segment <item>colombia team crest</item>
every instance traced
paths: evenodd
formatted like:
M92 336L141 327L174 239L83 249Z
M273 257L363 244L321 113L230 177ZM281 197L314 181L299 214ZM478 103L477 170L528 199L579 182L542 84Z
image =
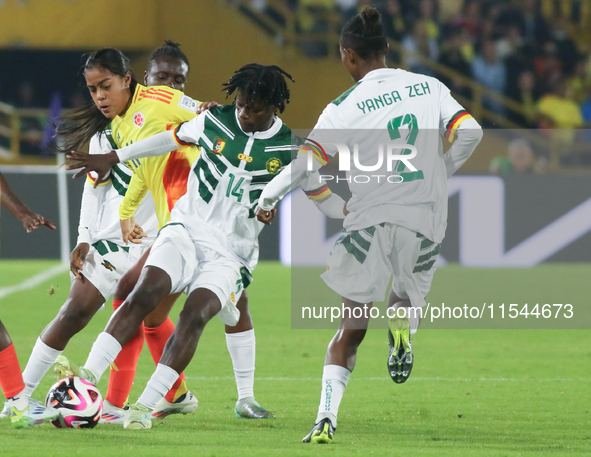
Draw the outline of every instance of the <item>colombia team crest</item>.
M266 170L271 174L275 174L281 169L282 165L282 161L278 158L270 158L266 163Z
M145 120L144 115L140 112L136 112L133 117L133 122L136 127L141 128L143 125Z
M219 137L216 137L211 152L217 155L221 155L223 149L224 149L226 142L226 140Z

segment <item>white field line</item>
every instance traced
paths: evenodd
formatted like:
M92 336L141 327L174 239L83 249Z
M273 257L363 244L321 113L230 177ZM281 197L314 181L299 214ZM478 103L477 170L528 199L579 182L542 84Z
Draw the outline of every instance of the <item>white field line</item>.
M431 377L411 377L408 381L429 382L456 382L460 383L471 382L528 382L532 383L539 382L591 382L591 378L453 378ZM307 381L321 381L321 377L255 377L255 381L286 381L290 382ZM188 380L209 381L234 381L235 377L187 377ZM361 381L386 381L391 382L391 377L355 377L354 380ZM148 379L147 375L145 378Z
M69 265L60 263L60 264L43 271L25 280L19 284L2 288L0 288L0 300L10 294L17 292L31 289L46 281L60 273L68 270Z

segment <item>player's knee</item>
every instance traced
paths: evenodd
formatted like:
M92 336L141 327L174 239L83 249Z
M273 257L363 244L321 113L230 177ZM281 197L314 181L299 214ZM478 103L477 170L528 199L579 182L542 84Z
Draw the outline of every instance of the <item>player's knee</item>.
M216 297L211 297L211 299L201 301L198 305L185 305L179 317L179 322L178 326L187 329L198 330L202 330L209 321L220 310L219 301Z
M356 329L354 330L350 330L346 335L346 339L345 341L348 346L352 346L355 347L359 346L362 342L367 332L367 329Z
M156 308L159 301L160 293L159 288L146 286L147 287L141 287L137 289L130 295L126 301L127 307L128 310L133 313L139 313L143 315L146 315Z
M63 325L70 329L78 331L85 327L94 315L96 310L84 305L84 304L69 301L60 308L59 318Z
M180 328L191 329L191 331L198 330L202 330L205 326L209 319L206 318L206 315L202 309L188 308L190 309L184 308L179 317L179 322L178 327Z

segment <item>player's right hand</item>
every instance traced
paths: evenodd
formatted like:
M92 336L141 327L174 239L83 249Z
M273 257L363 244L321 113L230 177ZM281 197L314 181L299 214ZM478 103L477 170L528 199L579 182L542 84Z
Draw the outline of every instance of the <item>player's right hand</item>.
M210 102L205 102L201 103L198 108L196 114L199 114L205 111L215 107L219 107L222 106L218 103L214 101L208 101Z
M67 166L66 169L69 170L81 169L73 176L74 180L91 172L96 172L97 176L94 185L95 188L102 182L110 170L115 164L120 162L115 150L113 150L106 154L90 154L73 151L70 154L66 155L66 158L75 162L75 163Z
M70 271L74 274L77 279L83 279L80 273L86 260L87 255L91 246L87 243L79 243L74 249L71 254L70 259Z
M31 233L32 230L36 230L40 226L45 226L53 230L56 230L56 226L49 221L45 219L42 215L34 213L27 208L26 208L22 215L18 217L27 233Z

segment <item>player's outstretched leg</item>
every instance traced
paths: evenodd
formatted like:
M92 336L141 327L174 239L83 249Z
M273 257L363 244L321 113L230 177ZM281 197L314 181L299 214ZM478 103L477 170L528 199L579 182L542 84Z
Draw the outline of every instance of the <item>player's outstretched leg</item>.
M145 322L146 340L151 356L156 366L158 364L164 351L165 346L175 329L175 325L169 317L170 311L178 298L181 294L173 294L166 297L161 301L156 309L146 317ZM199 404L197 397L188 390L184 374L182 371L180 375L169 391L158 403L152 413L152 418L164 418L171 414L184 414L182 415L194 414Z
M240 312L240 317L236 326L231 327L226 325L225 328L227 347L231 357L235 376L238 393L238 399L235 406L235 414L237 418L258 419L266 419L275 417L274 413L266 410L256 401L254 394L254 382L256 347L256 340L251 316L248 307L248 302L247 293L243 292L236 306Z
M142 271L139 284L131 295L111 318L104 332L99 335L92 348L84 367L77 367L66 358L62 356L56 363L55 371L61 376L79 376L95 384L99 381L102 375L116 359L124 344L131 340L147 315L156 308L161 299L168 295L171 289L171 283L170 276L163 270L154 266L147 266Z
M332 442L334 433L337 427L338 410L351 373L355 367L357 350L366 335L369 319L369 312L354 313L355 308L362 308L366 305L352 301L343 297L343 315L337 332L329 344L326 355L323 373L321 397L317 416L315 424L310 433L303 438L303 443L327 444ZM373 303L367 303L367 309L371 310ZM355 318L356 313L361 318Z
M198 342L206 324L221 310L220 300L216 294L208 289L199 288L191 292L179 317L176 329L166 344L161 360L142 394L136 403L130 407L130 417L123 426L130 429L142 429L151 428L151 413L155 408L157 404L167 393L178 378L179 374L188 366L196 350Z
M419 319L411 305L410 300L400 300L392 291L389 298L389 302L392 303L389 309L389 325L388 336L390 348L387 363L389 373L392 379L396 383L404 383L408 378L412 370L414 362L414 356L411 337L418 327Z
M4 407L6 415L10 416L12 426L17 429L38 425L56 418L60 415L57 410L45 408L42 404L34 400L30 400L27 396L21 394L25 387L18 360L14 347L7 331L0 320L0 386L7 400Z
M73 278L68 297L58 314L47 326L37 340L23 373L23 378L26 385L23 395L30 397L46 373L56 361L72 337L84 328L103 304L105 300L99 291L87 278Z

